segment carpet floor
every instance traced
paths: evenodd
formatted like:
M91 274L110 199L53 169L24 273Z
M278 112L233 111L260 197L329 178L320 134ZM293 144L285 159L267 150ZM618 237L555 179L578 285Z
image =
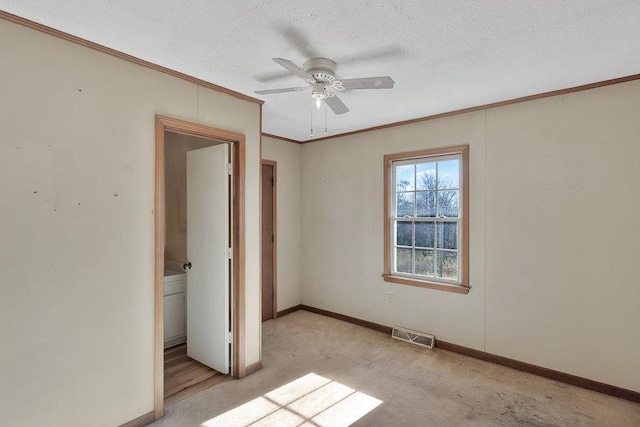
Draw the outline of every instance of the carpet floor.
M155 427L170 426L332 426L347 425L374 426L640 426L640 404L616 398L439 349L430 350L392 339L385 334L334 319L300 310L289 315L263 323L262 338L263 369L241 380L230 380L165 407L165 417L150 425Z

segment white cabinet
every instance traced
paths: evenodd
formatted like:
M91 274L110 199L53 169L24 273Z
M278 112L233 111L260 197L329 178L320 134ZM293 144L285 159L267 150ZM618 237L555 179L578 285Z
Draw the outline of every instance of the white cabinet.
M176 345L186 341L186 301L185 297L186 287L186 273L169 270L165 270L164 285L164 348Z

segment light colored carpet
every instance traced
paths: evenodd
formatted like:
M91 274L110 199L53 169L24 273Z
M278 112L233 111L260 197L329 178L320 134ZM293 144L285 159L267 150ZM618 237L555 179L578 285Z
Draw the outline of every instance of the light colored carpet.
M196 394L165 408L166 416L151 426L236 426L259 425L285 426L310 425L335 426L342 425L377 426L553 426L580 425L607 426L640 426L640 404L634 403L438 349L430 350L392 339L385 334L305 311L298 311L289 315L263 323L263 369L242 380L232 380Z

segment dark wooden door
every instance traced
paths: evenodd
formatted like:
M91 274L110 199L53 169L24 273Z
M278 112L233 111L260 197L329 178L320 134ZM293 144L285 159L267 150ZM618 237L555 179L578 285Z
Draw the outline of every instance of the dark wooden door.
M275 229L274 225L275 217L275 165L263 163L262 166L261 183L262 187L262 205L261 210L262 236L261 235L262 252L262 321L273 319L275 314L275 289L274 285L275 269L274 261L275 239Z

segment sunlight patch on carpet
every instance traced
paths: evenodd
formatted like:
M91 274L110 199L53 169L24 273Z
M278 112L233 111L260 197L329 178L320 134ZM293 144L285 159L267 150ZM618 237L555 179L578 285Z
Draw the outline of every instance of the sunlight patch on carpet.
M202 423L200 427L232 426L236 427L259 426L332 426L346 426L350 425L380 405L382 401L337 382L312 373L310 373L264 395Z

